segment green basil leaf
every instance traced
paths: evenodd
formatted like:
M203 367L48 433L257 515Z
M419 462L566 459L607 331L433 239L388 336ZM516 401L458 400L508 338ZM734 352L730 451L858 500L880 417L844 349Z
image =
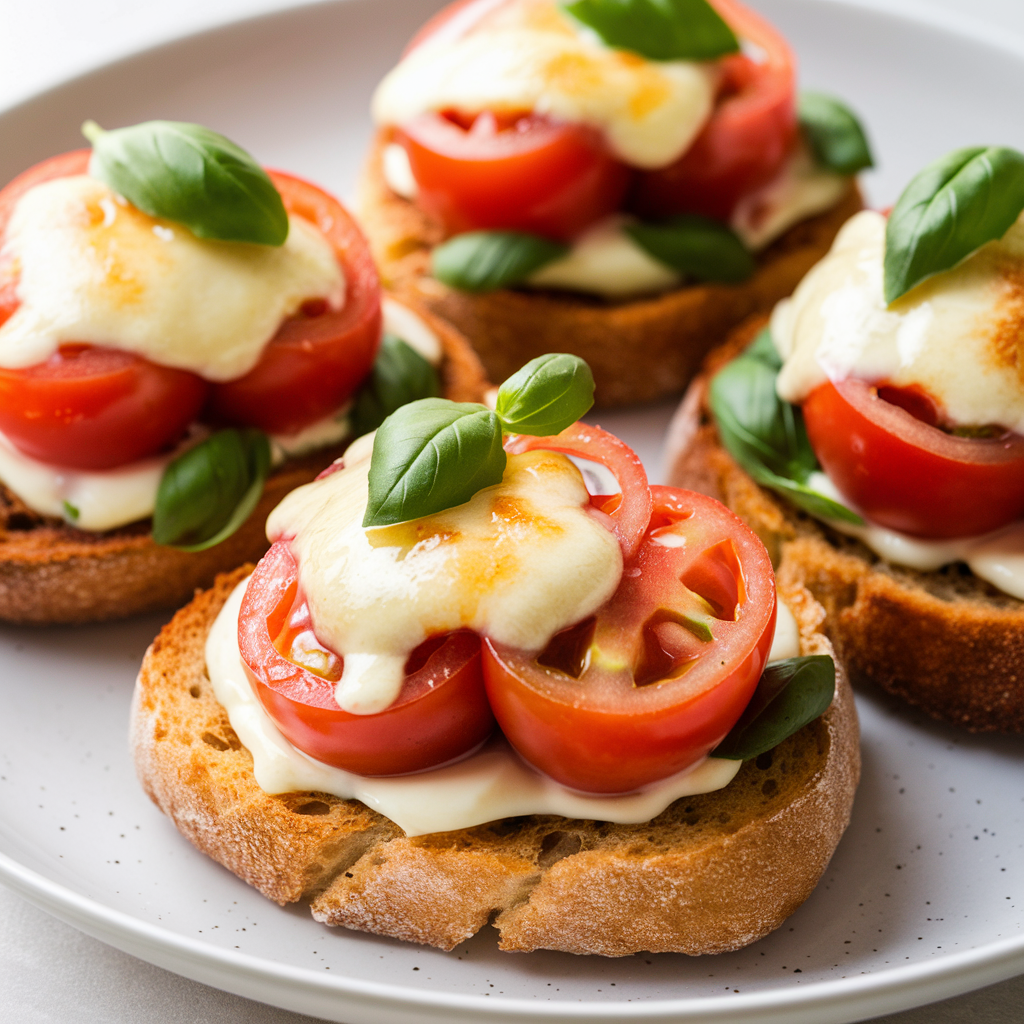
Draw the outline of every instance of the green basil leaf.
M577 356L563 353L545 355L531 360L500 386L495 410L503 428L510 433L546 436L557 434L581 418L593 406L594 380L588 364Z
M456 289L472 292L483 292L511 286L520 283L541 267L565 255L568 251L568 247L541 237L517 231L475 231L456 236L434 249L432 255L432 273L435 278Z
M405 405L386 419L375 435L369 475L369 500L363 522L364 527L384 526L415 519L463 504L481 489L500 483L506 463L501 426L495 413L484 406L472 403L455 403L444 399L428 398Z
M404 405L423 398L437 397L440 393L440 384L437 371L419 352L393 334L385 333L371 373L357 395L350 415L354 436L361 436L378 428L388 416Z
M279 246L285 242L290 227L281 196L266 173L248 153L224 137L202 126L183 122L151 121L107 132L90 120L81 129L93 146L90 174L108 185L143 212L183 224L198 237Z
M799 96L798 117L802 132L818 163L841 174L852 175L874 165L870 147L863 128L855 114L844 104L836 98L816 92L804 92Z
M270 466L270 445L262 431L227 429L215 433L171 462L165 471L159 486L153 520L153 537L156 543L189 551L200 551L218 544L236 531L250 515L261 497Z
M739 51L739 42L733 31L707 0L571 0L562 5L572 17L595 31L608 46L631 51L651 60L667 61L672 60L705 61Z
M856 513L807 486L808 477L820 467L808 438L800 408L778 398L775 385L781 363L768 331L764 329L748 349L718 372L711 382L709 399L722 443L732 456L756 482L783 495L799 507L820 518L840 520L860 525L864 522Z
M625 230L634 241L654 258L675 270L697 280L735 283L747 280L756 270L755 261L736 234L725 223L696 215L679 215L662 223L626 225Z
M835 664L827 654L794 658L770 664L762 675L751 701L733 728L711 756L736 760L750 760L770 750L824 713L832 702L835 690Z
M62 504L66 518L71 522L75 522L81 517L80 509L66 500L62 500Z
M884 265L885 299L890 304L928 278L950 269L986 243L1002 237L1024 209L1024 154L1005 147L976 147L957 150L925 167L906 187L888 219Z

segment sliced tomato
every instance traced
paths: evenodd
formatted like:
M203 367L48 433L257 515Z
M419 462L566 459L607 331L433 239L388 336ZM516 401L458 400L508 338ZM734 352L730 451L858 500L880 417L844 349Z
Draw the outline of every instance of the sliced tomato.
M438 36L454 39L462 36L493 11L509 2L509 0L457 0L444 8L427 21L414 36L403 52L403 59L424 43Z
M924 394L881 389L893 402L880 397L879 388L864 381L850 379L818 386L802 405L810 442L821 464L845 498L873 522L904 533L925 538L948 538L984 534L1024 515L1024 437L1010 433L994 438L968 438L949 435L928 421L938 419L934 403Z
M486 740L495 726L481 678L480 641L474 634L464 631L432 638L415 650L406 665L407 674L399 698L383 712L367 715L350 714L339 708L333 692L343 670L343 657L322 647L314 634L307 604L299 589L296 564L285 542L277 541L258 565L248 585L240 612L238 637L241 655L258 698L284 736L298 748L319 761L365 776L387 776L416 772L441 765L469 753Z
M643 216L658 217L687 212L728 220L740 198L768 182L781 168L796 141L795 59L785 39L765 20L735 0L712 0L713 5L741 39L760 49L759 60L743 54L730 55L721 61L722 75L719 94L711 118L681 158L668 167L639 175L632 204Z
M299 314L286 320L266 348L259 363L242 378L212 386L209 413L217 422L258 427L268 432L290 434L335 412L354 392L373 366L381 335L380 287L377 271L365 239L352 217L338 201L311 183L290 175L269 171L289 213L307 219L323 233L332 246L345 274L346 294L342 310L332 312L323 301L310 301Z
M418 186L418 204L441 222L449 235L476 229L520 230L557 240L569 240L620 206L631 172L611 155L599 131L583 125L559 123L538 115L525 112L497 117L489 112L467 119L455 115L423 114L396 130L396 140L405 148Z
M626 565L619 590L595 617L557 635L543 652L525 652L484 640L484 675L491 706L505 735L525 760L563 785L586 792L619 793L634 791L693 766L722 740L748 704L766 663L774 633L776 602L774 577L766 550L750 529L720 503L704 495L663 487L652 487L654 510L635 558Z

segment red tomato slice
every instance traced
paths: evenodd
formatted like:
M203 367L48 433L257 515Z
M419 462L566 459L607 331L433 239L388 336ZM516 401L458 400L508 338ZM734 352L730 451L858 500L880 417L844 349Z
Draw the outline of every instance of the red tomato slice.
M810 394L802 408L810 442L821 464L845 498L876 523L904 533L927 538L948 538L984 534L1024 515L1024 437L1012 433L993 439L952 437L924 420L936 418L934 406L926 396L882 390L900 404L880 398L877 387L861 380L849 379L821 385Z
M644 216L657 217L687 212L728 220L740 198L769 181L781 168L796 139L795 59L785 39L766 21L735 0L712 0L713 5L739 36L763 50L764 59L760 63L741 53L722 59L723 76L717 104L708 123L680 159L668 167L640 175L633 200L636 210Z
M313 632L307 604L299 591L296 564L286 544L279 540L261 560L249 582L239 616L239 648L258 699L286 738L295 746L319 761L365 776L388 776L422 771L464 756L484 742L493 730L494 722L482 684L479 638L465 631L429 639L410 656L403 688L396 702L379 714L355 715L342 711L334 699L334 685L341 675L344 659L320 645Z
M352 395L373 365L381 337L380 286L378 275L367 242L352 217L337 200L310 183L285 173L268 171L290 214L303 217L317 227L329 240L346 275L346 299L341 311L331 312L323 302L308 302L302 313L285 321L253 370L238 380L212 385L209 412L214 419L226 423L258 427L270 433L292 433L335 412Z
M427 113L396 130L396 139L406 150L419 189L417 203L441 222L449 235L476 229L517 230L566 241L620 206L631 172L610 154L599 131L583 125L557 123L535 114L505 115L482 114L463 124L458 117Z
M654 513L635 560L627 565L618 591L597 616L557 635L539 656L484 640L484 675L492 708L505 735L526 761L567 787L587 792L618 793L634 791L692 766L720 742L748 704L764 668L774 633L776 602L774 576L766 550L751 530L716 500L691 492L654 486Z
M414 36L403 52L403 59L428 40L439 35L454 39L462 36L493 11L509 2L509 0L457 0L444 8L425 23Z

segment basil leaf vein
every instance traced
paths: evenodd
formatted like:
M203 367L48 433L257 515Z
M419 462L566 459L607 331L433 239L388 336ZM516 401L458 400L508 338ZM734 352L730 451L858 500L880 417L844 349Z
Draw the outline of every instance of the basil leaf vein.
M629 224L623 230L645 251L660 262L679 272L697 280L736 283L750 279L756 268L754 258L734 232L722 222L695 215L679 215L659 224Z
M537 270L563 256L569 251L567 246L528 233L513 231L475 231L455 236L434 249L431 258L431 270L434 277L450 287L469 292L484 292L511 286L522 282Z
M1002 237L1024 209L1024 154L1006 147L973 147L957 150L925 167L906 187L888 219L884 263L885 299L890 304L931 276L950 269L985 244Z
M546 436L557 434L582 417L593 406L594 382L591 370L585 361L574 355L559 353L545 355L531 360L500 386L496 406L496 413L503 427L510 433Z
M798 117L801 130L818 163L841 174L852 175L874 165L870 148L864 129L856 116L848 107L835 97L815 92L802 92L798 102Z
M385 333L370 375L359 391L350 414L354 436L361 436L378 428L390 414L410 402L425 398L437 397L440 393L440 383L437 372L430 362L411 346L393 334Z
M824 713L832 703L835 690L835 664L828 655L813 655L778 661L767 666L745 711L721 744L712 752L711 756L735 760L750 760L770 750Z
M575 19L593 30L607 46L631 51L651 60L663 61L676 60L705 61L739 51L739 42L734 32L707 0L572 0L563 4L563 8Z
M748 349L716 374L711 383L709 400L722 442L731 455L756 482L783 495L799 507L820 518L833 519L861 525L862 518L843 505L815 491L806 484L810 475L820 467L808 438L800 409L778 397L775 385L781 362L766 328Z
M153 537L156 543L188 551L200 551L218 544L236 531L250 515L260 499L270 467L270 445L262 431L227 429L215 433L171 462L167 467L160 482L153 519Z
M184 224L196 237L279 246L285 242L290 227L281 196L266 173L249 154L223 136L203 126L183 122L151 121L107 132L90 120L81 129L94 146L89 172L147 214Z

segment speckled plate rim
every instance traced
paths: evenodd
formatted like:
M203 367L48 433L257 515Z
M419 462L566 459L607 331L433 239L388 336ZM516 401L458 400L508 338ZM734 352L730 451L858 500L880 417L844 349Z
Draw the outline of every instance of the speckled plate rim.
M416 990L339 976L325 977L305 969L218 947L154 925L61 885L6 854L0 853L0 881L32 904L100 941L155 965L219 989L286 1009L348 1024L421 1024L425 1022L553 1022L597 1020L625 1020L667 1024L678 1021L709 1021L732 1024L844 1024L931 1003L1002 981L1024 972L1024 937L999 940L934 961L873 972L859 977L712 998L672 999L629 1004L589 1002L541 1007L532 1000L506 998L498 1002L479 996ZM1024 38L959 14L927 7L915 0L816 0L822 4L854 10L868 10L906 24L921 24L960 35L1024 61ZM60 78L0 109L0 118L99 72L194 38L313 7L346 0L313 0L305 4L291 4L247 18L231 19L167 37L158 44L129 50L69 78Z

